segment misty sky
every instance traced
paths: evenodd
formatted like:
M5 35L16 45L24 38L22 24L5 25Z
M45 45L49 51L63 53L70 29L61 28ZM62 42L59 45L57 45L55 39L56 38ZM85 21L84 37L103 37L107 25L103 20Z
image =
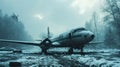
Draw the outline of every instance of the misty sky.
M4 14L6 13L10 15L14 13L18 15L19 16L19 20L25 25L26 31L35 39L39 39L39 38L42 33L46 33L46 30L48 26L49 26L52 33L55 34L61 33L69 29L80 27L84 27L85 21L88 21L86 20L90 19L91 15L94 11L97 11L99 7L101 2L100 1L102 0L0 0L0 8Z

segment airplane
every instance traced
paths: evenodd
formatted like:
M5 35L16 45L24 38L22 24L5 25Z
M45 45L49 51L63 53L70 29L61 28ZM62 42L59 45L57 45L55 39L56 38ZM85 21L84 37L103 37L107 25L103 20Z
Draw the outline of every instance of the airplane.
M73 54L74 50L73 52L73 49L80 49L80 52L83 53L84 53L83 48L84 48L86 44L97 44L102 42L91 42L95 37L94 33L82 27L73 29L69 31L63 33L59 35L54 37L50 37L49 26L47 30L48 37L43 40L37 40L41 42L39 43L35 43L31 42L23 41L10 40L0 39L1 42L7 42L14 43L25 44L39 46L40 47L42 51L41 52L45 54L49 53L48 52L47 50L50 48L64 47L68 47L69 48L68 52L69 54Z

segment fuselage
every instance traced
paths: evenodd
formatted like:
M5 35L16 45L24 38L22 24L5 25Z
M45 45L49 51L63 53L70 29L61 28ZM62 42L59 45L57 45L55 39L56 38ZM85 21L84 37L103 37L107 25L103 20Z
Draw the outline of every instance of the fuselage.
M53 42L57 42L60 44L58 45L63 45L65 47L70 47L77 48L81 48L86 44L93 40L94 39L94 35L91 31L87 30L84 28L78 28L74 29L59 35L59 36L52 38L51 39L52 42L55 43Z

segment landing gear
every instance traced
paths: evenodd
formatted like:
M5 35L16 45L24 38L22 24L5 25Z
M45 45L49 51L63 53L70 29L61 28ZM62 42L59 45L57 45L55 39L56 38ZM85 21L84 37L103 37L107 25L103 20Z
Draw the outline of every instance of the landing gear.
M80 54L83 55L85 55L83 50L84 46L83 46L80 48L81 50Z
M81 53L83 53L83 48L81 48Z
M42 53L47 54L47 52L48 54L47 49L49 49L51 45L51 41L47 38L42 42L41 42L40 46L42 50L41 51Z
M47 53L48 47L47 48L46 44L42 44L41 47L41 53L43 54L47 54L48 52Z
M70 48L68 51L69 54L73 54L73 48Z

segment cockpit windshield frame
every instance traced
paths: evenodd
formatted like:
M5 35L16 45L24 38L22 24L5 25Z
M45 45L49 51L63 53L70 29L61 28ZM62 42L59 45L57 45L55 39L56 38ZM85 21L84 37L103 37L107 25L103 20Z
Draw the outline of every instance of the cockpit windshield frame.
M79 32L87 29L83 28L78 28L76 29L75 29L71 32L74 33L78 31L79 31Z

